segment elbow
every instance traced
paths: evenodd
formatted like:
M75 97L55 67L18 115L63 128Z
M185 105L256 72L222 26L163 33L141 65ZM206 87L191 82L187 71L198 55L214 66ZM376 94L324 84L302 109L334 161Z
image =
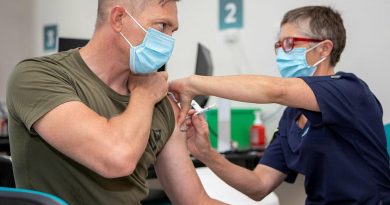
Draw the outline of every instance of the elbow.
M105 178L111 179L114 178L118 178L128 176L132 174L135 170L137 165L136 161L132 160L129 160L129 157L118 157L118 155L113 155L111 158L102 163L99 170L98 169L98 174Z
M256 195L253 195L249 196L252 200L256 201L260 201L265 197L259 194Z
M256 201L260 201L265 198L266 195L267 197L268 193L263 191L262 191L258 191L250 194L248 194L248 198L249 196L252 200Z

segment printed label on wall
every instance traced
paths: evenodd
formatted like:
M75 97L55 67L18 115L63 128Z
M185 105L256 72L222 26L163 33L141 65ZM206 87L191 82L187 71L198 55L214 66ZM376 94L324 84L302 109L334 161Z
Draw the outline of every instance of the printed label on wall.
M219 4L219 26L220 30L222 30L232 28L242 28L243 26L243 1L241 0L220 0Z
M52 51L57 49L57 44L58 30L58 26L56 25L45 25L44 28L44 51Z

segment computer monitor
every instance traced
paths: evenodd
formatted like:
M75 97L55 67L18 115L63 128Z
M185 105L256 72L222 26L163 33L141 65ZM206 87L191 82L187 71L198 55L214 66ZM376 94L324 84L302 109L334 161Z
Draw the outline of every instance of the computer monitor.
M82 39L68 38L64 38L60 37L59 40L59 47L58 51L61 52L61 51L65 51L76 48L85 46L88 42L90 40L86 39Z
M196 75L200 75L209 76L213 75L213 65L210 50L203 45L199 43L198 42L197 55L196 66L195 73ZM202 107L204 107L207 103L209 96L197 96L193 99Z

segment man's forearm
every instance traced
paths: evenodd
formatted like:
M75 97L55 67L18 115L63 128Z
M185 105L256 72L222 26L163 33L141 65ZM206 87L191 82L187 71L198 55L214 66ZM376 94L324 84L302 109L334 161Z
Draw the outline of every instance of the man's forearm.
M111 138L112 148L117 148L119 153L123 153L122 158L123 160L127 160L133 163L132 165L134 169L143 153L148 143L152 119L155 104L146 98L134 96L132 96L129 102L128 106L125 111L121 114L108 120L108 125L106 130L105 128L105 134Z

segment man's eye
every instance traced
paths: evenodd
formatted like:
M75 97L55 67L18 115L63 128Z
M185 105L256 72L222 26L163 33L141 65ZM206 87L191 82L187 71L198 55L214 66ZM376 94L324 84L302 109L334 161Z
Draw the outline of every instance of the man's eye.
M158 27L160 30L164 30L165 26L166 28L166 23L160 23L159 22Z

